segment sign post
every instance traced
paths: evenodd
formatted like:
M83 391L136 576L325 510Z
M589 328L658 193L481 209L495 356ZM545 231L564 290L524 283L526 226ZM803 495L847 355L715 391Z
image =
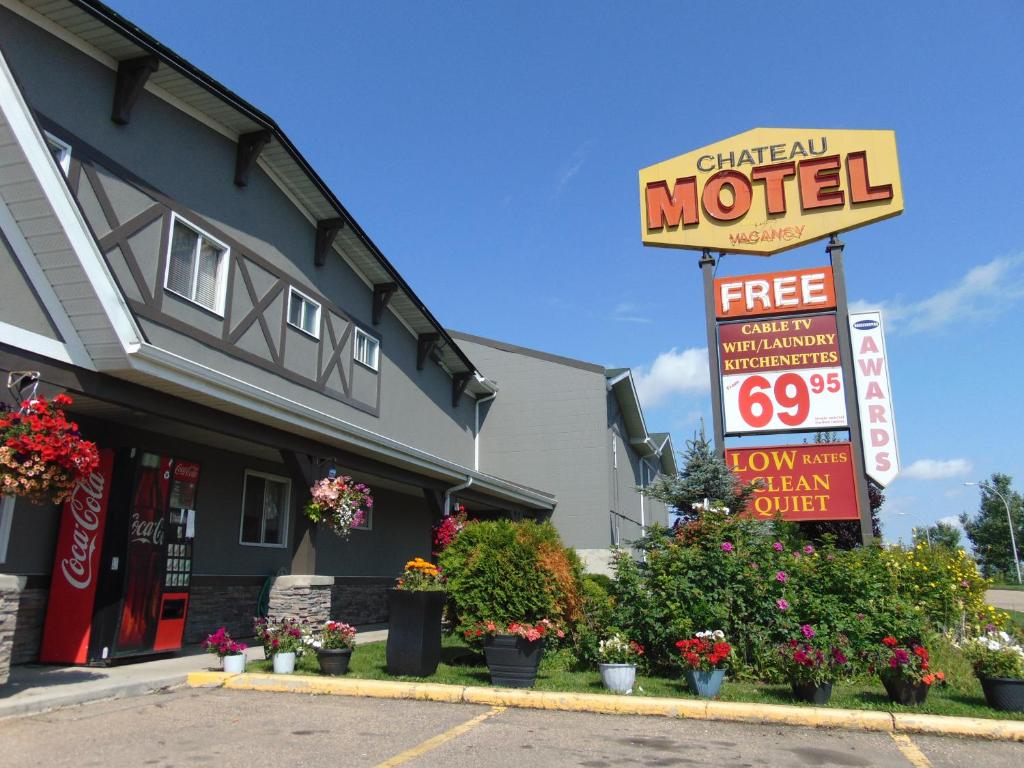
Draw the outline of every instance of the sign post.
M722 396L720 386L720 369L717 351L717 325L714 312L706 312L706 328L711 386L713 427L714 431L714 447L720 458L724 458L725 450L722 404ZM716 262L710 251L705 250L698 263L702 272L705 306L710 307L715 306L715 289L714 270Z

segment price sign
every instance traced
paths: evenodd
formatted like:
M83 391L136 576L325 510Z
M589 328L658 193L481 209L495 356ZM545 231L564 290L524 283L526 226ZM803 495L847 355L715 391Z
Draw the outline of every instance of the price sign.
M730 435L797 430L835 429L847 427L841 369L836 367L723 376L723 409L725 413L725 432Z

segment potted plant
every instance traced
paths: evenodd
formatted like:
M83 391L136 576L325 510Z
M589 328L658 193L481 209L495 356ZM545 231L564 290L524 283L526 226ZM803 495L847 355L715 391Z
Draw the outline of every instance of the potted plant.
M801 628L800 638L793 639L779 648L783 667L789 678L794 696L799 700L820 705L829 703L834 679L849 662L842 648L842 637L834 643L822 633L805 624Z
M985 698L989 706L1000 711L1017 712L1024 712L1024 647L1005 631L998 631L993 628L981 636L973 639L964 645L964 649L982 686Z
M335 534L346 539L352 529L363 524L373 507L373 500L369 488L361 483L354 483L350 476L339 476L323 478L310 488L311 499L304 509L306 517L316 523L327 525Z
M895 636L885 636L881 642L881 647L869 653L870 669L877 671L892 702L904 705L916 705L924 702L932 684L945 682L944 673L931 670L927 648L917 642L909 642L901 643Z
M76 423L68 421L62 407L72 404L72 398L59 393L50 401L40 396L24 401L18 411L0 411L0 495L22 496L35 504L61 504L68 498L77 482L89 476L99 465L99 453L94 443L82 439Z
M355 638L357 631L354 627L346 623L329 620L319 629L305 636L305 643L315 650L322 675L338 676L347 673L352 652L355 646Z
M441 644L441 621L445 595L442 576L436 565L418 557L407 563L394 588L388 590L389 625L386 649L387 670L389 674L424 677L435 673L440 660Z
M225 627L220 627L206 638L202 647L208 652L217 655L221 662L223 671L230 674L242 674L245 669L245 652L247 645L233 640Z
M706 630L695 634L692 638L679 641L675 644L680 653L684 667L684 676L691 692L703 697L714 697L718 694L726 672L724 665L732 650L731 645L725 641L725 634L720 630Z
M493 685L520 688L530 687L534 684L544 648L545 638L552 633L562 639L566 633L547 619L543 619L534 624L515 622L500 625L489 620L465 631L464 635L468 640L482 639L486 661Z
M297 618L287 618L275 621L261 616L254 620L254 634L263 645L265 656L273 659L273 671L278 674L291 674L294 670L296 658L302 651L305 644L303 628Z
M615 632L605 639L600 641L598 649L599 669L604 687L616 693L631 694L635 681L637 664L643 655L644 649L638 642L629 639L621 633Z

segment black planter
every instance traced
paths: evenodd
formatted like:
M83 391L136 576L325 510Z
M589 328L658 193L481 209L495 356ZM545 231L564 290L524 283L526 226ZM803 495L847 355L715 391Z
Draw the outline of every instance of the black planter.
M333 676L343 675L347 673L352 652L352 649L346 648L341 649L322 649L317 651L318 660L322 674Z
M803 701L818 705L825 705L829 702L832 691L833 682L824 682L819 685L811 683L799 683L791 680L791 686L794 696L798 700Z
M987 704L997 710L1011 712L1024 712L1024 679L1016 678L981 677L980 681Z
M441 617L446 593L440 591L413 591L388 589L389 623L386 651L387 673L394 675L425 677L434 674L440 661L441 641Z
M925 701L930 686L922 682L916 684L899 677L891 678L882 677L882 681L891 701L903 705L919 705Z
M523 688L531 687L535 681L544 646L544 640L529 641L514 635L497 635L486 639L484 643L485 656L493 685L502 687Z

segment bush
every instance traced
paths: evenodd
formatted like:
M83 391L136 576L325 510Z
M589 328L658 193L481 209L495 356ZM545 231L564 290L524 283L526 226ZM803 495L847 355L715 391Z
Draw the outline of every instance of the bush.
M573 634L583 618L582 566L576 554L563 546L556 530L550 523L499 521L469 523L440 555L439 564L447 579L447 588L452 608L453 630L459 634L481 622L492 621L496 623L523 622L534 623L546 617Z

